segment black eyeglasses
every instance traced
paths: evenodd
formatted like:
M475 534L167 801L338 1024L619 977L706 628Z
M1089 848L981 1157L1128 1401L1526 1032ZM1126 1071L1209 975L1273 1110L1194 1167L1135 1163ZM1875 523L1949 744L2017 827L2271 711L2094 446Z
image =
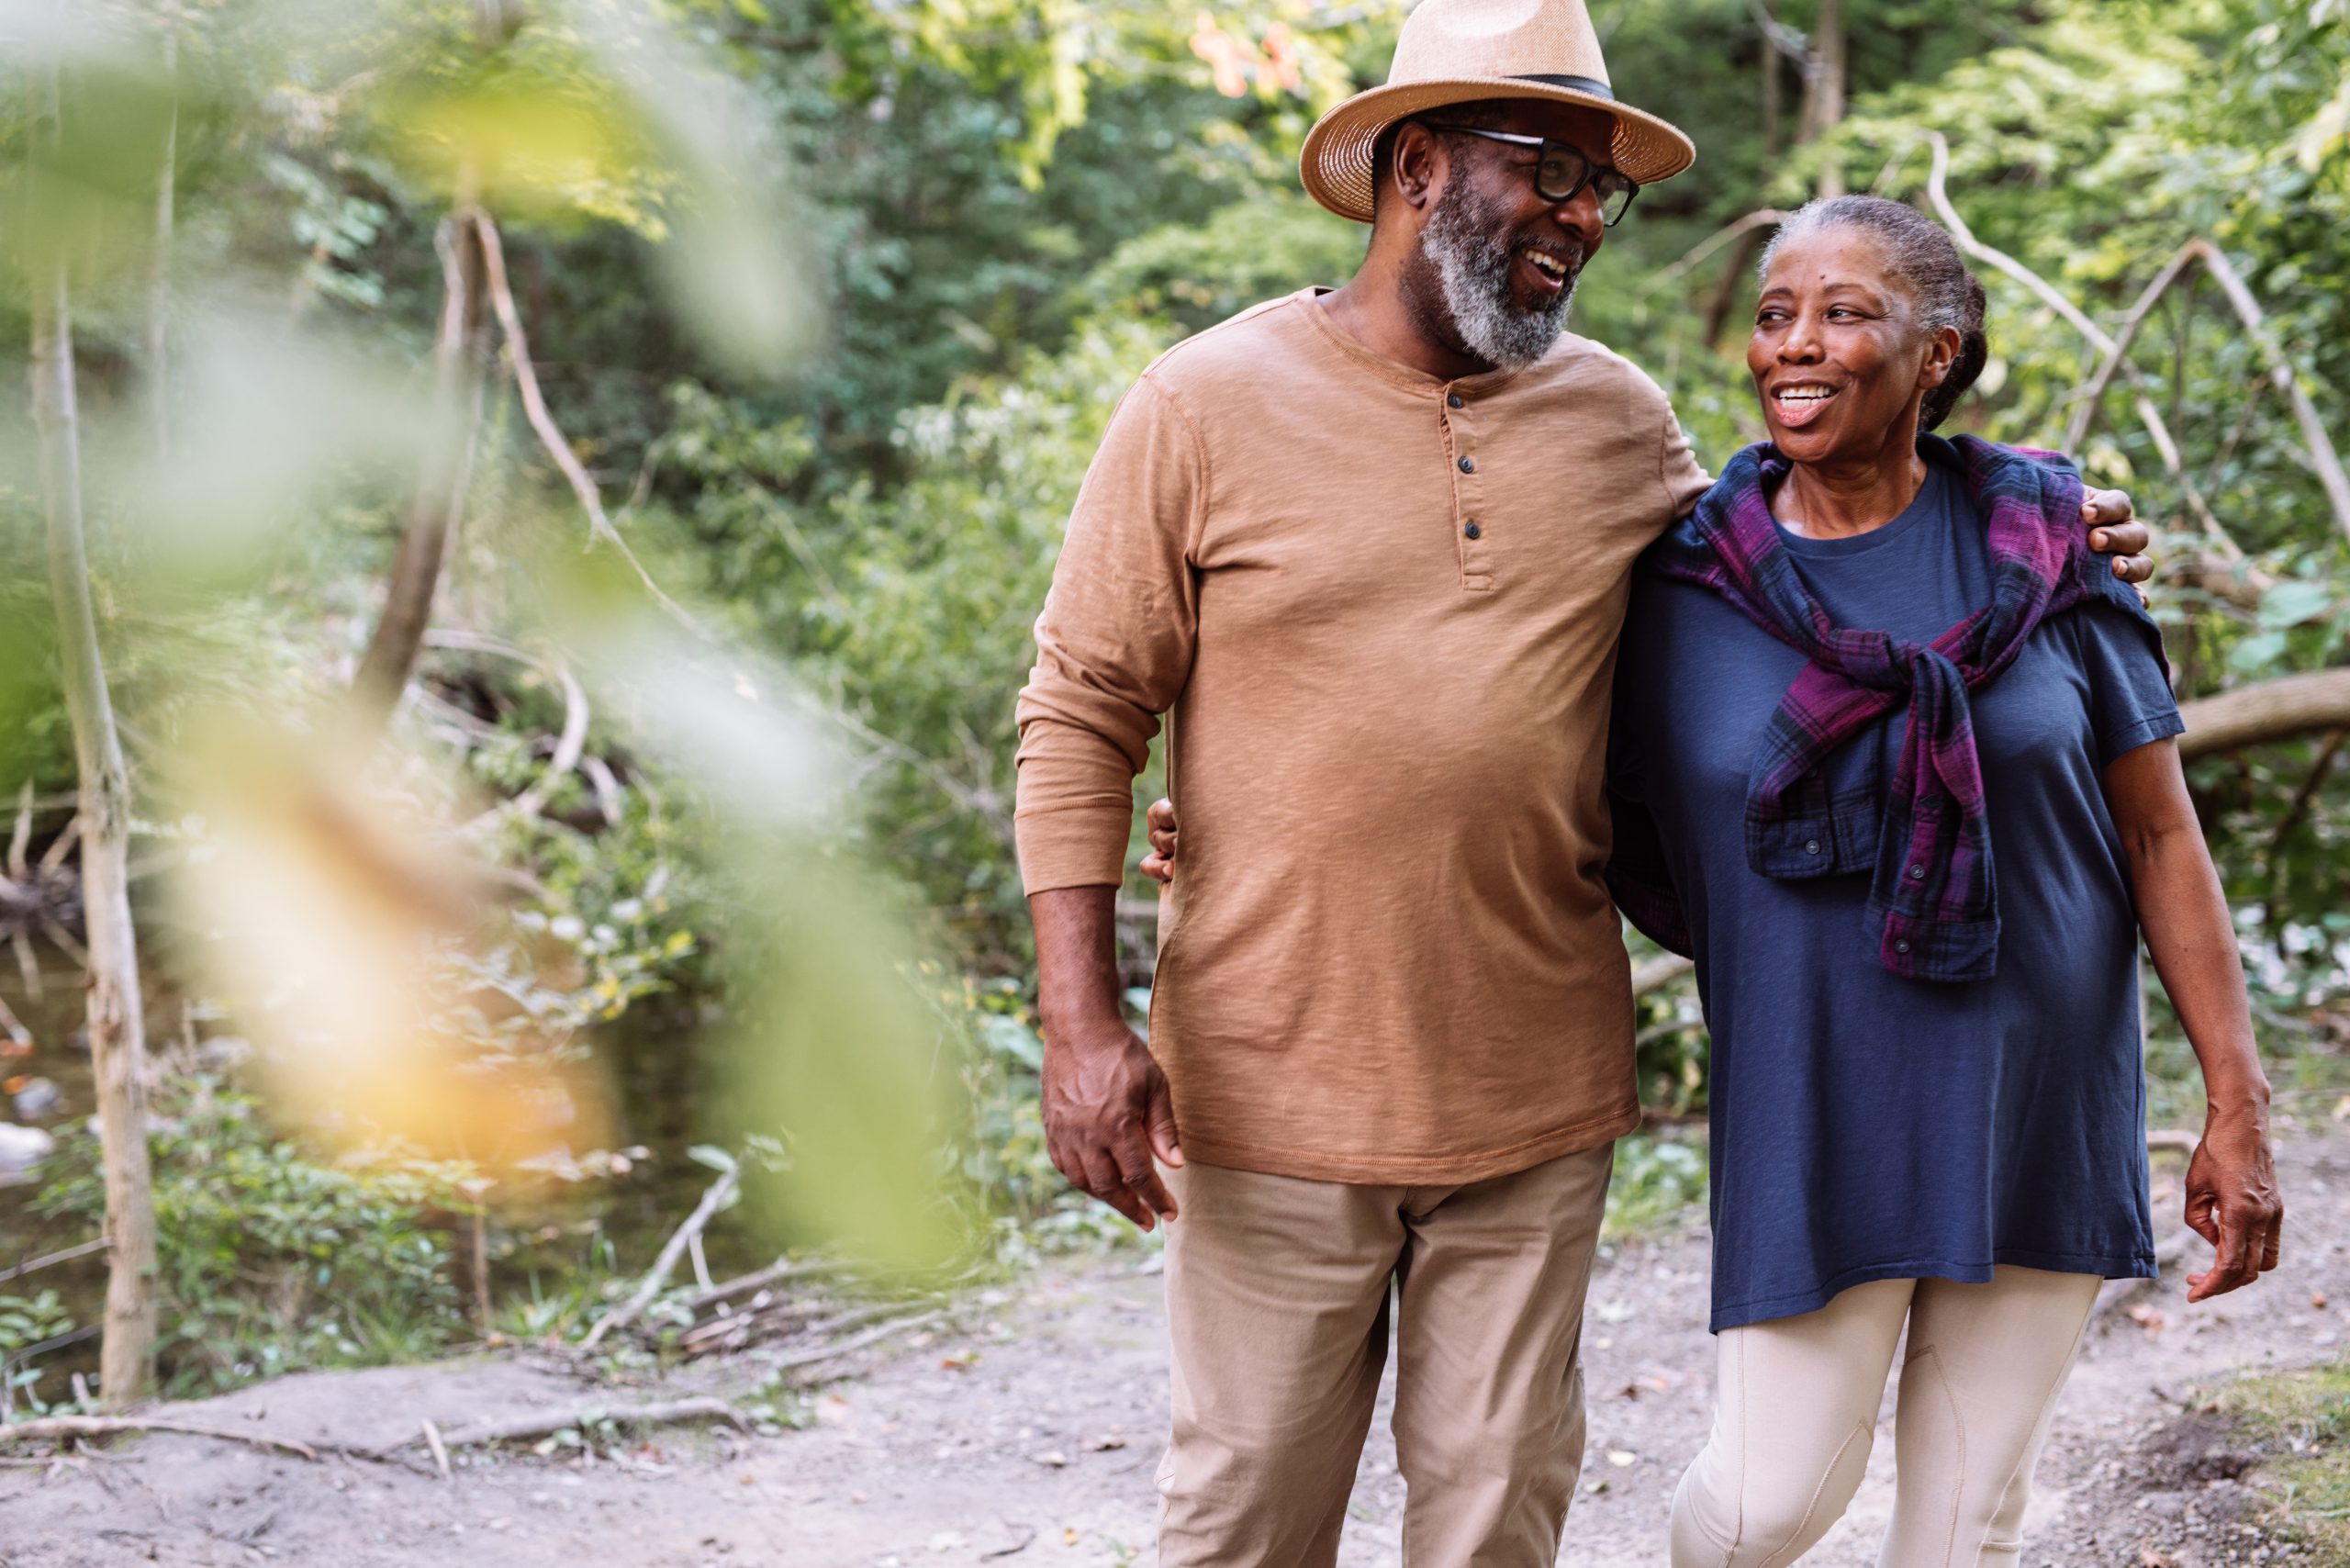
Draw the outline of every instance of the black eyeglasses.
M1513 133L1425 120L1429 129L1539 150L1539 156L1532 170L1536 191L1544 201L1564 206L1589 185L1596 195L1604 226L1613 228L1620 221L1640 188L1638 183L1611 167L1594 163L1582 151L1571 145L1528 134Z

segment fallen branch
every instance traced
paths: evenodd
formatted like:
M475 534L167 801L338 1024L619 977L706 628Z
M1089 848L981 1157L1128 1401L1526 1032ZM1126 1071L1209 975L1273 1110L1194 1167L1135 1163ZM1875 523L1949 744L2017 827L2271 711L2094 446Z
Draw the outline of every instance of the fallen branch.
M543 1438L563 1430L585 1428L605 1420L624 1427L654 1426L705 1419L722 1421L744 1432L754 1428L751 1420L732 1404L715 1397L698 1396L633 1406L583 1406L532 1413L480 1423L442 1434L443 1450ZM425 1440L422 1431L376 1451L386 1457Z
M611 1331L633 1322L658 1294L688 1245L734 1194L740 1184L740 1168L728 1169L707 1191L687 1221L673 1234L630 1298L620 1307L599 1319L579 1344L582 1350L592 1350Z
M2182 704L2180 714L2188 728L2178 742L2181 756L2193 757L2350 726L2350 667L2279 678Z
M200 1437L294 1454L314 1462L319 1455L314 1447L288 1439L157 1417L150 1418L79 1416L58 1416L0 1426L0 1441L61 1440L74 1438L158 1433Z
M781 1282L833 1276L853 1271L854 1265L839 1260L779 1260L775 1263L706 1288L686 1301L687 1309L697 1313L715 1304Z
M852 1354L899 1335L945 1319L945 1310L936 1309L886 1322L843 1341L784 1353L767 1363L777 1372L795 1371Z

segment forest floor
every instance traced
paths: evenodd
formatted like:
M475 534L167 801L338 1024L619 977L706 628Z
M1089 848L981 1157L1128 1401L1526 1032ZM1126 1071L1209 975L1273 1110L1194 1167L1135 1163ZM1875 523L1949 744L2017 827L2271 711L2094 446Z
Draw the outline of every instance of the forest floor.
M151 1434L48 1465L0 1469L0 1568L107 1568L152 1562L194 1568L272 1562L336 1568L447 1568L493 1560L505 1568L957 1568L969 1563L1148 1564L1167 1372L1159 1292L1146 1251L1041 1265L1012 1287L974 1295L950 1324L878 1349L850 1376L807 1394L801 1428L762 1437L672 1426L599 1451L460 1449L444 1478L417 1445L395 1462L329 1455L315 1462L207 1438ZM2194 1568L2236 1562L2350 1564L2343 1548L2293 1544L2270 1533L2259 1450L2197 1399L2241 1374L2339 1362L2350 1339L2350 1122L2280 1116L2280 1156L2288 1215L2284 1266L2250 1291L2189 1309L2178 1271L2103 1310L2057 1416L2030 1518L2023 1568ZM1657 1568L1673 1483L1707 1432L1711 1377L1704 1230L1695 1224L1610 1249L1593 1282L1585 1342L1591 1415L1587 1465L1561 1560L1567 1568ZM422 1366L294 1376L147 1414L356 1450L518 1411L713 1394L745 1397L764 1370L748 1356L695 1363L655 1386L620 1388L526 1356L490 1356ZM1343 1568L1399 1564L1402 1491L1382 1405L1341 1553ZM1807 1568L1866 1568L1890 1503L1890 1425L1882 1425L1864 1490ZM2176 1162L2157 1170L2158 1211L2177 1213Z

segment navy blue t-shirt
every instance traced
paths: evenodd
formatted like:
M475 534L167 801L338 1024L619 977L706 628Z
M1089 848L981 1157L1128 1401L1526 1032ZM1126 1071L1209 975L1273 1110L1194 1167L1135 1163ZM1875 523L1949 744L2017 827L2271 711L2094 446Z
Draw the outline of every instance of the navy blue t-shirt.
M1750 775L1764 727L1805 659L1706 588L1640 572L1627 621L1611 735L1611 789L1650 807L1689 924L1711 1042L1713 1330L1817 1310L1845 1287L1886 1277L1988 1281L1995 1263L2121 1278L2154 1273L2147 1189L2135 916L2124 853L2101 790L2102 767L2127 750L2181 732L2152 626L2097 599L2042 622L2009 668L1971 697L1990 829L2001 932L1996 978L1965 984L1898 978L1883 968L1864 916L1867 875L1775 881L1749 869L1741 823ZM1990 600L1992 574L1984 528L1956 472L1935 465L1916 501L1890 524L1860 537L1814 541L1781 532L1806 584L1838 623L1927 642ZM1891 786L1907 714L1899 709L1837 751L1828 765L1830 793Z

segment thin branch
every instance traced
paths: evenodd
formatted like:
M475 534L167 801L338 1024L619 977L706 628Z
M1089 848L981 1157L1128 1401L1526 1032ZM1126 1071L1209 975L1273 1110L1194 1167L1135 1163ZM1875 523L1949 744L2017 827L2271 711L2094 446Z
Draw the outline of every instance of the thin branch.
M2321 750L2271 835L2267 859L2272 868L2277 866L2282 854L2287 838L2303 818L2332 771L2346 742L2350 742L2350 728L2333 732Z
M623 1305L598 1320L579 1344L582 1350L592 1350L610 1333L634 1321L659 1294L691 1238L699 1234L740 1188L740 1167L728 1170L707 1190L694 1211L671 1237L633 1293Z
M199 1437L289 1453L312 1461L319 1457L317 1449L301 1442L262 1433L224 1428L161 1417L140 1418L58 1415L0 1427L0 1442L54 1440L74 1438L160 1433Z
M2350 480L2308 393L2300 386L2291 365L2268 328L2264 311L2236 270L2216 245L2204 239L2190 243L2229 299L2268 366L2271 382L2290 402L2340 528L2350 534Z
M22 1263L0 1271L0 1283L4 1283L49 1267L66 1262L106 1250L110 1243L103 1236L75 1246L34 1258Z
M553 418L542 392L509 278L498 228L486 212L477 210L471 216L478 235L491 303L507 342L509 367L529 421L545 451L569 484L588 517L594 539L614 549L662 610L699 640L711 641L713 636L694 616L663 589L610 521L595 482L587 472Z
M1724 245L1757 229L1783 223L1791 215L1774 207L1751 211L1708 236L1657 275L1658 283L1667 283L1684 276Z
M588 1405L488 1421L441 1434L445 1450L547 1437L564 1429L584 1428L602 1420L623 1426L648 1426L702 1419L722 1420L745 1432L753 1428L748 1417L728 1402L714 1397L699 1396L632 1406ZM421 1429L419 1434L375 1451L387 1456L426 1439Z
M6 864L8 875L15 879L23 880L29 875L27 857L32 821L33 786L29 778L24 781L18 796L18 808L10 840Z
M1977 239L1950 199L1946 188L1949 157L1948 140L1937 130L1927 133L1932 155L1928 185L1929 199L1962 250L2015 279L2069 324L2099 353L2111 353L2113 340L2065 295L2014 258ZM2144 389L2143 377L2125 361L2121 367L2135 391L2134 407L2166 467L2208 532L2216 540L2229 537L2185 469L2177 443Z

